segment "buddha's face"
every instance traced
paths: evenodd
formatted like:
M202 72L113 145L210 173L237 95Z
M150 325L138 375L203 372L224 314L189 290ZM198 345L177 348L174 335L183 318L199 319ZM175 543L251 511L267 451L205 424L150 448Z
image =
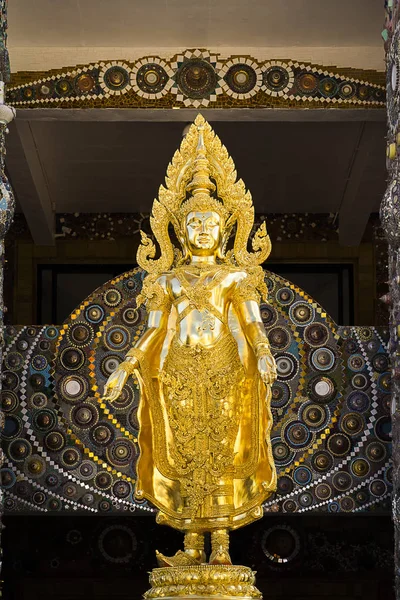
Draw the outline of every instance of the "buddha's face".
M186 239L190 253L196 256L208 256L216 253L221 243L221 219L219 214L213 211L201 212L196 211L188 214L186 218L185 225Z

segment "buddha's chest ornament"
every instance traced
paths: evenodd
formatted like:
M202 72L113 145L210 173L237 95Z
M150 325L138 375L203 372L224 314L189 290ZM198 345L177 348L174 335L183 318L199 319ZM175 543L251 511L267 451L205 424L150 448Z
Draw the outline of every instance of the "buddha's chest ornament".
M215 269L211 266L210 270L204 271L198 276L191 273L184 269L179 269L176 273L180 286L180 295L178 300L187 301L185 308L178 314L178 322L180 322L195 310L201 315L196 326L197 333L200 337L205 333L210 333L214 331L217 317L223 324L225 320L223 311L218 308L212 300L212 290L221 284L227 273L223 267Z

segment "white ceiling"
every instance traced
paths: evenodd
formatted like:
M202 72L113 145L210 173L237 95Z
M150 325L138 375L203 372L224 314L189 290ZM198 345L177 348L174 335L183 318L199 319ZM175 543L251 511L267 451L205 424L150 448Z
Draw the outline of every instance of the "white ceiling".
M8 12L9 32L9 47L96 47L219 47L330 46L381 46L380 34L384 17L383 0L201 0L68 0L10 0Z

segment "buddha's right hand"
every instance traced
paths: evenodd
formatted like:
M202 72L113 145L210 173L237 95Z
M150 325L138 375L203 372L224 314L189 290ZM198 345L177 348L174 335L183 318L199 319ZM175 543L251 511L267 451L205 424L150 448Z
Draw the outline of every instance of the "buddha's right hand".
M134 370L138 368L138 361L135 359L128 359L120 364L116 370L110 375L104 387L103 400L111 402L115 401L120 395L127 380Z

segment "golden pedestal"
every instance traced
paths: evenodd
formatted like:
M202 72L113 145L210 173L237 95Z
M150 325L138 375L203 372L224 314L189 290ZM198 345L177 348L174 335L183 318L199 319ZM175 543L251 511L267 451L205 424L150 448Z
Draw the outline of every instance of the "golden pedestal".
M230 565L204 565L155 568L150 575L151 589L144 594L145 599L150 600L162 598L166 600L173 598L221 598L225 599L236 598L246 599L263 598L260 592L255 586L255 573L249 567Z

